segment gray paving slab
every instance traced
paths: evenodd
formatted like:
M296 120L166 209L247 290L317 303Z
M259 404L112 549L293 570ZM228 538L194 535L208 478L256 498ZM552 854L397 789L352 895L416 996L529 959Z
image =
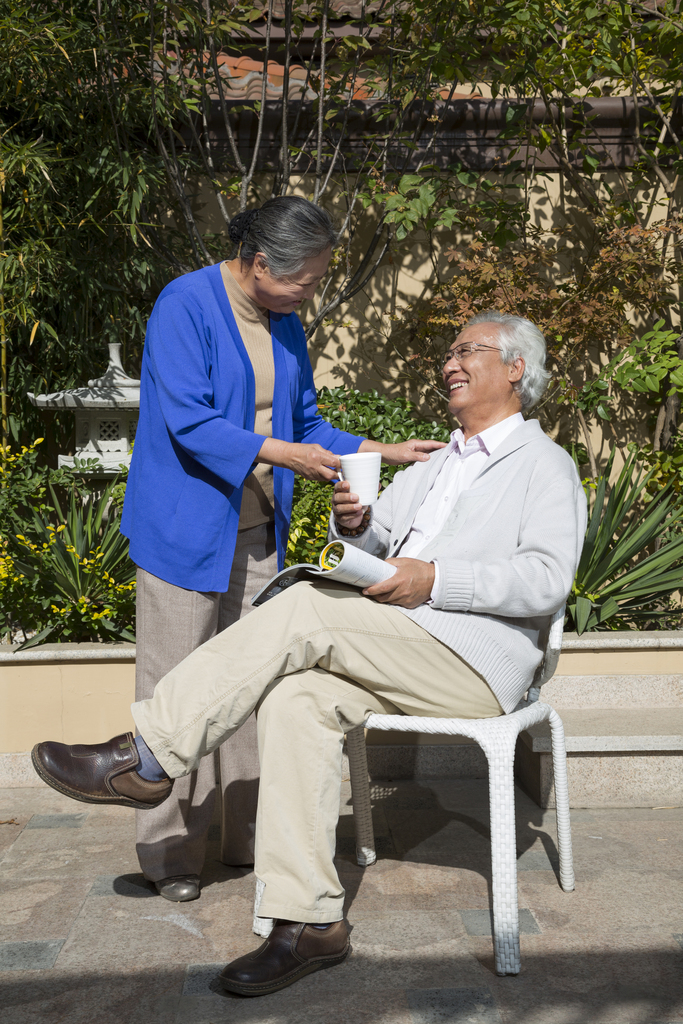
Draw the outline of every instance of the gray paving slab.
M373 795L380 860L368 870L357 867L353 856L353 820L348 783L343 788L337 865L345 889L353 952L344 965L308 976L295 986L261 999L243 999L220 992L214 981L227 962L256 948L261 941L251 933L254 873L219 863L216 827L208 849L200 900L177 906L160 899L144 884L134 852L134 812L119 808L82 807L46 788L0 791L0 819L11 819L0 869L0 937L36 967L0 969L1 1024L284 1024L472 1024L681 1024L683 1020L683 811L679 808L589 809L571 814L577 884L575 893L563 893L556 880L555 812L544 812L518 790L516 805L519 901L535 926L529 931L522 913L522 972L515 978L496 978L491 937L490 852L486 779L374 782ZM62 817L88 813L81 827L25 828L32 815ZM482 934L470 934L463 920L466 910L483 916ZM489 992L489 999L473 1000L472 992ZM27 957L31 949L47 961Z
M77 877L66 880L40 878L33 880L3 878L0 884L0 941L13 941L18 942L66 939L81 909L90 887L90 878Z
M113 896L118 895L130 898L158 898L158 894L146 880L142 874L132 875L101 875L96 878L88 894L90 896Z
M64 939L56 940L9 942L0 943L0 971L35 970L42 970L53 967L55 962L64 943Z
M491 991L486 988L444 988L442 989L408 989L406 993L411 1017L411 1024L500 1024L500 1017Z
M493 934L493 915L491 909L461 909L459 912L468 935L477 936L488 936ZM532 935L541 933L539 926L530 910L525 908L519 908L519 926L520 934Z
M35 814L30 818L25 827L28 829L82 828L88 817L88 812L81 812L79 813L41 814Z
M547 849L530 849L519 854L517 860L517 867L518 871L526 871L555 870L559 865L559 856L554 849L549 852Z
M209 996L217 989L216 979L226 965L222 962L207 964L189 964L183 986L182 996Z

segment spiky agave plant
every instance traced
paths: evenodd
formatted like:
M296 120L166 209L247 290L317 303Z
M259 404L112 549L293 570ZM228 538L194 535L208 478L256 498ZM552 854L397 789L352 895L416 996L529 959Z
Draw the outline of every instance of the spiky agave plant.
M620 623L630 623L668 613L656 608L683 587L683 535L680 531L683 517L683 494L677 493L673 479L650 499L647 488L655 469L646 473L637 465L636 452L631 452L614 485L608 485L614 457L613 451L604 473L597 479L592 506L588 492L589 517L584 546L572 591L567 603L568 625L579 633Z
M36 634L22 645L23 649L51 640L135 640L129 625L134 613L135 567L128 555L128 540L119 531L120 515L110 501L114 480L98 498L94 497L84 505L76 488L72 487L67 506L63 509L52 486L53 515L49 518L34 508L31 538L19 534L20 553L15 559L15 567L23 574L34 595Z

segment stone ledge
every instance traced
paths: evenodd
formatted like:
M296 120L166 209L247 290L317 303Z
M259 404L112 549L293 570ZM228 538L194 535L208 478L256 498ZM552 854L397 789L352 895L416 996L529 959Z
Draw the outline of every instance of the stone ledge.
M614 751L637 753L647 751L662 751L683 752L683 708L659 708L649 709L640 708L636 709L591 709L587 710L569 709L561 712L565 733L567 753L605 752ZM533 753L551 753L550 727L548 722L544 722L522 733L520 739Z
M45 661L122 660L135 660L136 644L125 643L64 643L44 644L21 652L18 645L0 645L0 663L23 663ZM628 631L587 633L580 636L570 632L563 635L562 652L581 651L683 650L683 630L670 631Z
M683 755L681 751L646 750L639 752L595 751L568 753L567 760L570 808L680 806L683 792ZM530 797L544 809L555 807L555 800L552 756L548 753L534 753L523 743L519 741L515 763L515 775L518 782Z
M11 788L36 788L41 787L48 789L47 784L38 776L33 767L30 752L23 752L19 753L0 753L0 789Z
M658 650L683 649L683 630L661 631L626 631L595 632L585 633L580 636L576 633L568 632L563 634L562 651L603 650L635 650L650 649Z
M45 644L23 651L18 650L19 645L0 645L0 664L25 664L43 662L72 662L121 660L134 662L136 654L136 644L124 642L120 643L83 643Z

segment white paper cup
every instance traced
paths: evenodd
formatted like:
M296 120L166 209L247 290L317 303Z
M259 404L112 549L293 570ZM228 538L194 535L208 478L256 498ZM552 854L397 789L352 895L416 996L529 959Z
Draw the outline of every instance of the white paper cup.
M360 503L367 506L376 501L378 497L381 462L381 454L376 451L340 456L341 466L340 478L350 484L350 492L356 494Z

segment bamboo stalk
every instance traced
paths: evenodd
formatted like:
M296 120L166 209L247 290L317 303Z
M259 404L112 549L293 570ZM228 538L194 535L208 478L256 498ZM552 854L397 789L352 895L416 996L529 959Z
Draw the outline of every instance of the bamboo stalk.
M2 457L3 463L6 459L6 449L8 445L7 388L7 345L5 317L4 292L0 286L0 335L1 357L1 406L2 428Z
M6 460L6 451L8 444L7 388L7 344L4 293L4 273L0 278L0 333L1 365L0 375L1 409L2 457L3 464ZM2 188L0 188L0 251L4 250L4 236L2 194ZM4 186L4 175L2 171L0 156L0 181Z

